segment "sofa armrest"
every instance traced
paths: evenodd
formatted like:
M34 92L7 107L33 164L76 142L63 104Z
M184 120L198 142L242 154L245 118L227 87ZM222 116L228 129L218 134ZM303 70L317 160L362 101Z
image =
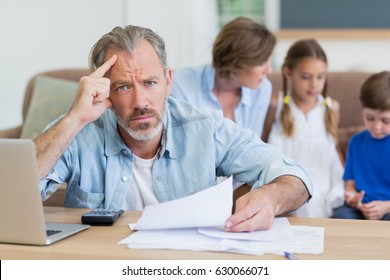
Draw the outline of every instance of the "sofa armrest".
M22 128L21 124L20 126L7 129L1 130L0 131L0 138L19 138L21 134Z

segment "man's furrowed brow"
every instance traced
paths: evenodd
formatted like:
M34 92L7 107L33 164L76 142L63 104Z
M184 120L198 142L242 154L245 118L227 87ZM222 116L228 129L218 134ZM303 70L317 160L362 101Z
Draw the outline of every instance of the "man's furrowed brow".
M121 85L128 85L132 83L130 80L116 80L118 81L114 81L111 83L111 87L113 88Z
M145 76L147 77L141 79L144 81L156 81L161 79L159 76L155 75L148 75L150 76Z

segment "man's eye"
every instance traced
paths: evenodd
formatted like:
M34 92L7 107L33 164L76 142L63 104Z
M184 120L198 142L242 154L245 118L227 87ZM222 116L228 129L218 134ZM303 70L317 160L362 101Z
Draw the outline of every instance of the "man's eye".
M156 84L156 82L152 81L147 81L149 82L145 82L145 86L149 86L148 87L152 86Z
M121 86L118 87L118 91L125 91L127 88L127 86L123 86L125 85Z

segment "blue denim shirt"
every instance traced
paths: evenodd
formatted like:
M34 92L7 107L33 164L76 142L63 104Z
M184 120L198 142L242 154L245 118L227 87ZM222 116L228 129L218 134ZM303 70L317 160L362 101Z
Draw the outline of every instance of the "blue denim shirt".
M249 130L240 128L233 122L222 117L222 113L214 110L208 110L202 111L185 102L169 97L167 103L167 110L164 119L164 127L161 148L152 168L152 178L154 191L159 202L168 201L189 195L216 184L217 177L233 175L236 180L247 182L254 188L258 188L279 176L286 174L294 175L302 179L311 194L312 188L311 183L303 168L295 161L284 156L272 146L261 141L259 137ZM127 148L118 132L115 118L112 110L108 110L96 121L87 125L75 138L47 177L40 181L42 199L47 199L63 182L67 182L67 186L65 198L65 207L72 207L95 208L100 207L120 209L130 187L129 182L134 160L132 152Z
M175 70L173 74L171 96L184 100L199 108L207 108L216 109L222 111L222 107L217 98L213 93L213 89L215 81L215 69L209 64L205 65L192 68L191 67ZM272 85L270 81L265 78L257 89L252 89L245 87L241 87L241 99L234 111L234 121L241 127L247 128L253 131L258 135L261 136L272 93Z

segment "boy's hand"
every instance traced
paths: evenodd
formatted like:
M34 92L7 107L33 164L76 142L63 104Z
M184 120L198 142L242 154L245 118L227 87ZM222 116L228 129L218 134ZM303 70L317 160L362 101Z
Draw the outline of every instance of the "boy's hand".
M364 204L360 207L360 210L367 220L380 220L385 214L389 213L390 202L386 201L371 201L371 202Z
M344 194L345 200L348 205L359 210L362 205L362 200L365 194L365 192L363 191L358 192L352 191L346 191Z

